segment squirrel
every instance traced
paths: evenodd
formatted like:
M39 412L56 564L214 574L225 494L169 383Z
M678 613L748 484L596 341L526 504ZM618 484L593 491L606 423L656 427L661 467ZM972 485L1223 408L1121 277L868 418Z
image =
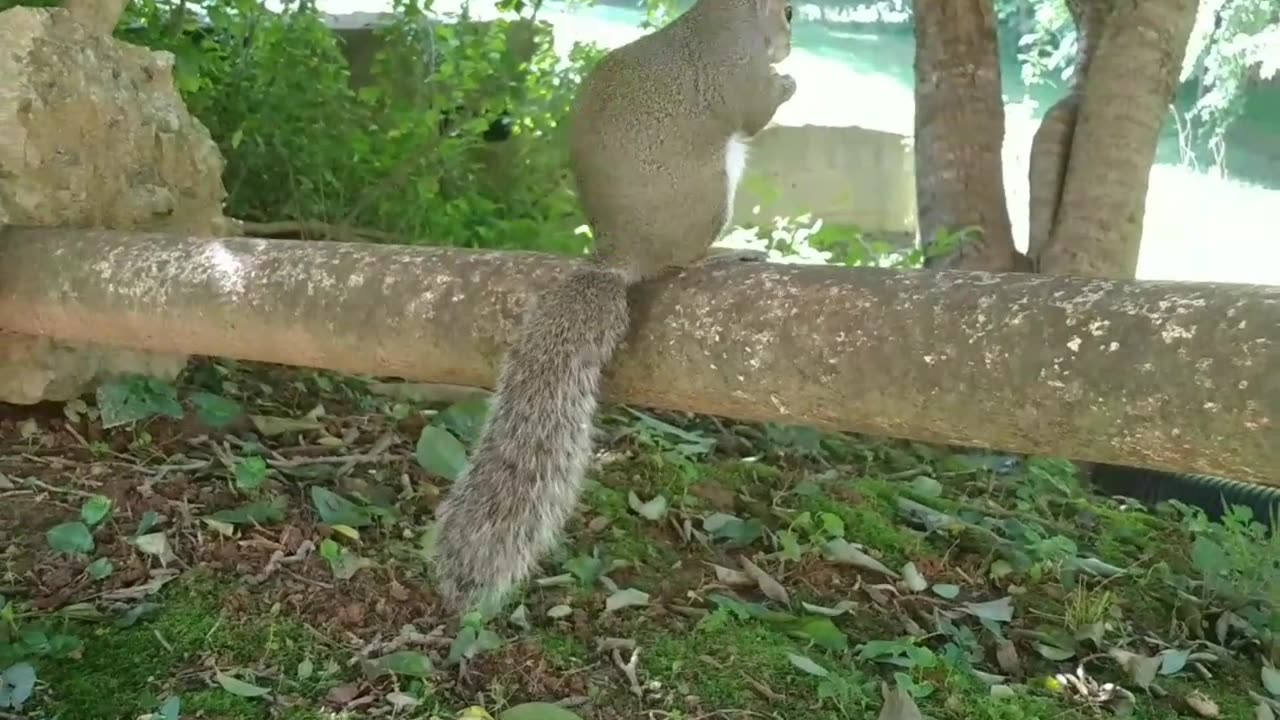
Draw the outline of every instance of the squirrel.
M592 456L592 436L603 371L629 331L628 290L638 283L706 261L763 260L763 252L747 250L709 251L729 225L735 193L746 164L748 141L770 123L779 106L795 95L795 80L772 67L790 54L792 8L787 0L699 0L663 28L609 51L584 78L569 117L569 163L580 203L595 242L590 257L532 305L501 368L489 410L468 464L437 509L433 558L441 598L455 610L493 605L528 577L544 553L550 550L574 509Z

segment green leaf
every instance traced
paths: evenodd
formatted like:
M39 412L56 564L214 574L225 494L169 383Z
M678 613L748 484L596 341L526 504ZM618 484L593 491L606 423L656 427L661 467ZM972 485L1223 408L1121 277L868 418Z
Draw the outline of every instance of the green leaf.
M359 570L373 565L372 561L344 548L330 538L326 538L320 543L320 555L329 562L331 571L336 579L342 580L351 579Z
M1261 680L1264 687L1272 696L1280 697L1280 671L1269 663L1262 666L1261 673Z
M467 464L467 456L465 448L447 429L433 425L428 425L423 428L416 446L415 456L420 466L431 474L453 481L461 474Z
M577 577L584 587L592 587L604 572L605 566L603 559L586 555L578 555L565 562L563 567L576 577Z
M612 612L627 607L647 605L649 601L649 595L643 591L633 588L628 588L619 590L608 597L606 601L606 612Z
M751 518L745 521L724 513L713 513L704 519L703 527L713 538L729 540L729 545L742 546L749 545L763 535L764 530L763 525L757 518Z
M242 697L260 697L270 693L269 689L258 686L245 682L225 673L219 672L215 675L215 679L223 689L232 694Z
M787 653L787 656L792 665L809 674L819 677L828 677L830 672L808 657L792 653Z
M82 522L75 521L60 524L46 531L47 542L54 551L69 555L86 554L93 551L95 544L90 529Z
M1190 657L1191 651L1184 649L1180 650L1170 649L1161 652L1162 664L1160 670L1160 675L1171 675L1179 672L1184 668Z
M814 616L802 619L793 633L799 636L811 640L816 644L828 650L841 652L847 649L849 642L848 638L834 623L828 616Z
M940 497L943 493L943 485L933 477L927 476L917 476L910 484L912 490L919 495L923 497L935 498Z
M482 394L478 394L455 403L437 415L433 423L448 429L461 440L465 443L470 443L475 441L479 434L487 417L489 406L489 398Z
M1191 554L1193 565L1204 576L1217 576L1226 567L1230 566L1227 556L1221 546L1204 535L1199 535L1193 542Z
M668 503L666 497L660 494L646 502L642 501L634 491L629 491L628 496L629 505L636 513L649 520L654 521L660 520L666 514L668 507Z
M22 662L8 667L0 675L0 707L19 710L33 694L37 677L35 669L30 663Z
M940 597L947 599L954 599L959 595L960 589L958 585L943 583L932 585L931 590Z
M531 702L513 706L502 712L497 716L496 720L583 720L580 716L558 705L542 702Z
M156 511L150 510L144 512L135 531L135 535L142 535L147 533L159 523L160 517Z
M267 478L268 468L266 461L258 456L250 456L238 460L234 469L235 485L238 490L246 493L250 493L260 488Z
M220 428L230 425L244 415L243 410L237 402L209 392L197 392L191 396L192 403L196 411L197 417L204 424L214 428Z
M260 500L244 506L222 510L212 514L206 518L214 521L236 525L249 524L270 525L284 520L288 500L283 496L274 496L269 499Z
M114 566L112 562L109 558L102 557L95 560L87 566L86 571L89 576L95 580L101 580L111 575L114 570Z
M1042 642L1037 642L1033 645L1039 654L1049 660L1058 662L1063 661L1075 656L1076 652L1071 649L1062 648L1057 646Z
M371 667L378 673L389 673L420 678L429 676L432 670L432 664L429 658L422 653L411 651L397 651L370 661Z
M996 622L1008 623L1012 620L1014 610L1012 604L1012 597L1006 596L995 600L979 603L964 603L963 609L979 618Z
M361 527L369 525L372 521L369 514L366 510L334 492L318 485L312 485L310 491L312 501L323 522L329 525L346 525L352 527Z
M112 507L112 501L104 495L95 495L84 502L81 508L80 513L81 518L85 524L92 527L98 524L108 516Z
M158 720L179 720L181 704L178 696L170 696L166 699L157 712Z
M100 385L96 391L96 402L100 413L102 428L107 429L156 416L165 416L180 420L184 415L182 407L177 398L177 391L175 387L158 379L137 375L129 375Z

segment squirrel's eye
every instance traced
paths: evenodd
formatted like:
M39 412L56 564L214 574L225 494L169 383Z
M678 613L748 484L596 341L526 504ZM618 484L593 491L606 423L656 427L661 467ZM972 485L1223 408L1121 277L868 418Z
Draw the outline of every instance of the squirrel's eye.
M784 10L784 14L787 22L790 23L792 19L792 5L787 5Z

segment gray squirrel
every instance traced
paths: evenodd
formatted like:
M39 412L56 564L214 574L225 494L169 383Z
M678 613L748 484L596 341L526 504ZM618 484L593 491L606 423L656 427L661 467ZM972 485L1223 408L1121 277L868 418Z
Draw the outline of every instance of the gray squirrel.
M455 610L498 604L513 587L523 582L554 543L575 507L592 455L592 435L602 373L630 327L627 290L637 283L708 260L760 260L763 253L747 251L708 254L711 246L727 228L746 161L748 141L771 121L778 107L796 93L795 80L772 67L790 54L792 6L785 0L698 0L690 9L662 28L607 53L584 79L570 118L570 164L577 192L595 243L592 256L534 303L501 369L489 413L467 466L438 508L433 558L441 597Z

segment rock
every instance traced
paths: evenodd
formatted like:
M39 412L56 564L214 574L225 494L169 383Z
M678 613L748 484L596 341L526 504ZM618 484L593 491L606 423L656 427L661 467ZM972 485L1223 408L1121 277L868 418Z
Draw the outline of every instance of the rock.
M75 18L65 9L16 7L0 13L0 220L0 224L150 230L206 235L224 234L230 226L221 211L226 192L222 182L223 160L207 129L190 114L172 82L173 55L119 42L103 29L109 19ZM26 335L0 332L0 401L23 404L76 397L110 374L136 372L172 380L185 367L186 357L138 352L100 346L72 345Z

